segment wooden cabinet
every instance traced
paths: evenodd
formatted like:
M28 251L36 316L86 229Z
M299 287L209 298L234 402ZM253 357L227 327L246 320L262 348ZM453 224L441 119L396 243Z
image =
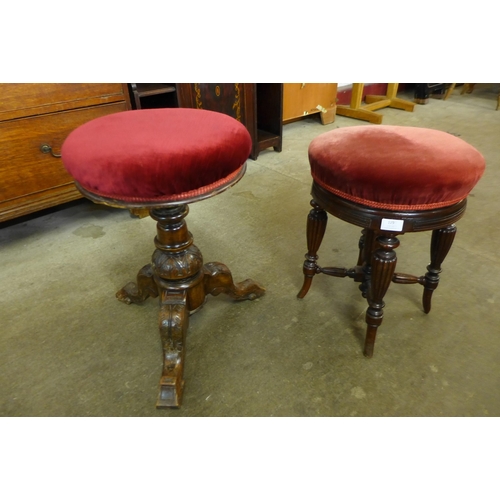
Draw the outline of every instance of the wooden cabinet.
M130 90L131 104L133 109L169 108L176 107L178 106L177 101L176 88L175 84L169 83L129 83L128 85Z
M311 114L319 113L322 123L326 124L334 122L336 114L337 83L284 83L283 122L295 120Z
M278 152L282 150L282 121L283 99L283 84L279 83L188 83L184 84L177 84L177 95L179 107L188 107L222 112L231 116L244 124L251 135L253 144L250 156L255 161L262 150L272 147Z
M126 84L0 84L0 222L82 197L64 167L59 156L61 147L68 134L77 127L92 119L112 113L130 109L130 102Z

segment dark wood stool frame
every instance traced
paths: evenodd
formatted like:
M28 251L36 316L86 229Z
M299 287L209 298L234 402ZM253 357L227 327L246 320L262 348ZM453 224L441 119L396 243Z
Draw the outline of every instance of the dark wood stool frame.
M76 183L79 190L88 198L95 202L121 208L148 208L152 218L157 221L157 235L154 240L156 248L152 256L152 261L138 271L136 283L131 282L117 292L116 297L121 301L127 304L144 302L148 297L160 297L159 328L163 351L163 369L160 381L159 395L156 404L157 408L177 407L181 406L184 384L183 376L186 338L190 315L202 308L208 294L216 296L223 292L236 300L253 300L263 295L266 290L250 279L235 284L230 271L223 263L215 262L204 264L201 252L193 243L193 238L187 227L185 219L189 211L188 204L218 194L237 182L244 175L245 167L243 167L239 176L230 183L204 195L182 201L161 204L155 203L131 203L101 197L87 191Z
M307 245L308 249L303 266L304 281L298 297L303 298L309 290L314 276L319 273L339 277L349 277L360 283L359 287L368 304L366 315L367 326L364 350L365 357L372 357L377 330L383 320L384 297L391 282L402 284L411 284L418 283L424 287L422 302L425 314L430 312L432 292L437 288L442 264L451 247L456 234L456 227L454 223L464 215L467 200L442 208L420 211L392 211L372 208L348 201L330 192L313 182L311 194L313 198L307 221ZM317 265L318 257L317 253L325 233L327 222L327 212L340 219L363 228L359 244L359 253L357 265L352 268L322 267ZM424 276L417 276L395 272L397 258L395 250L399 245L398 235L410 232L425 231L432 230L430 255L431 259ZM394 231L381 229L383 219L390 221L402 221L402 228Z

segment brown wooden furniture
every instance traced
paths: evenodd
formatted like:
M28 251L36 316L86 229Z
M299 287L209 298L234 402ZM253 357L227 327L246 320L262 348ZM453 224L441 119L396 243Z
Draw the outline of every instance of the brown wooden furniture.
M177 101L176 88L175 84L167 83L128 83L131 96L131 101L133 109L145 109L169 107L177 107Z
M473 91L476 84L474 83L464 83L461 91L460 94L465 94L463 93L471 94ZM446 98L452 93L457 83L453 83L449 88L446 95ZM497 96L497 99L496 110L500 110L500 91Z
M414 96L414 102L420 105L424 105L428 103L430 97L446 100L453 91L455 84L441 83L415 83Z
M336 113L337 87L338 83L285 83L283 86L283 121L286 123L313 114L319 114L322 124L329 124L334 122Z
M466 199L454 206L428 211L397 211L370 209L337 197L314 183L311 192L313 199L307 225L307 238L308 250L304 264L304 283L298 295L299 299L305 297L311 285L313 276L320 273L337 277L348 277L359 283L362 296L368 300L369 305L366 315L367 327L364 350L364 356L372 358L377 330L383 320L384 297L391 282L403 284L421 284L424 288L422 300L424 312L429 314L431 307L431 296L438 285L441 266L452 245L456 232L455 222L463 216L466 208ZM327 212L340 219L363 228L359 246L359 254L356 266L351 268L321 267L316 264L318 251L326 228L327 220ZM397 236L404 233L429 230L433 231L431 245L431 260L425 275L419 276L395 272L397 259L395 250L401 244ZM401 229L394 231L381 229L384 221L403 221Z
M367 121L376 124L382 123L383 115L373 111L387 107L400 109L408 111L413 111L415 103L401 99L397 97L398 83L389 83L385 96L365 95L365 102L368 104L361 105L363 95L364 83L353 83L350 106L342 105L338 105L336 112L340 115Z
M126 303L141 303L149 297L160 297L159 327L163 350L163 365L157 407L180 407L184 386L184 365L186 338L190 315L202 308L208 295L218 295L224 293L237 300L254 299L263 295L264 289L250 279L236 285L228 268L220 262L204 263L200 250L195 246L185 221L189 204L219 194L243 178L252 144L250 135L243 124L224 114L195 109L164 108L136 110L98 118L73 131L62 146L62 157L66 168L74 178L80 191L92 201L122 208L146 208L157 223L157 235L154 241L155 249L150 262L139 271L136 283L129 283L117 293L117 298Z
M63 166L60 157L60 148L67 135L78 126L96 117L129 109L129 99L126 84L113 83L101 84L0 84L0 222L76 199L82 197Z
M163 350L163 369L159 384L160 388L156 404L157 408L181 407L184 388L184 370L186 337L189 324L189 316L201 309L209 295L216 296L223 293L235 300L253 300L263 295L266 290L249 278L239 283L234 283L231 272L227 266L219 262L204 263L202 253L193 243L193 238L187 227L185 218L189 211L188 203L179 205L150 208L150 215L157 223L156 249L152 256L151 263L140 269L135 282L131 282L117 292L116 297L126 304L140 304L150 297L154 298L159 297L160 305L159 324ZM109 203L109 201L82 190L87 197L97 203ZM123 208L130 208L129 204L122 204ZM197 199L187 199L190 204Z
M178 101L179 107L187 107L221 112L231 116L245 125L252 138L252 150L249 157L256 160L261 151L271 147L279 153L282 149L282 120L283 98L283 83L183 83L176 85L178 94Z
M431 296L439 283L442 263L451 248L456 232L455 223L464 215L468 195L484 172L485 162L481 154L461 139L440 131L411 127L382 126L378 127L367 126L339 128L323 134L314 139L309 148L309 157L313 179L311 209L307 222L307 251L303 267L304 281L298 297L303 298L307 293L316 274L351 278L360 283L360 290L368 302L364 355L370 358L373 354L376 333L383 320L384 297L391 283L408 284L419 284L423 286L423 307L425 314L431 310ZM362 228L357 265L351 268L319 266L317 253L326 230L327 212L342 220ZM418 231L432 231L430 255L431 260L424 275L418 276L396 272L396 248L400 245L398 235Z

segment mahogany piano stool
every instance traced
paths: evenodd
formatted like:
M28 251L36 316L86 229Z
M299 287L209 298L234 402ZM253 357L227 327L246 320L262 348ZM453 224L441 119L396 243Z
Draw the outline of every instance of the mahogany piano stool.
M303 298L307 293L316 274L353 278L368 302L364 356L372 357L377 330L383 320L384 297L391 282L402 284L418 283L423 286L423 307L425 314L431 310L431 295L438 285L441 266L452 245L456 232L455 224L464 214L469 193L480 179L485 169L485 159L476 149L461 139L446 132L426 128L376 125L365 125L335 129L320 135L311 142L308 152L312 178L312 207L307 220L307 252L303 266L304 281L298 297ZM317 253L327 226L327 213L362 228L357 265L351 268L319 267ZM398 235L406 233L432 230L429 266L425 275L417 276L395 272L397 259L395 250L399 245Z
M186 334L190 315L202 308L207 295L225 293L236 300L253 299L264 295L264 289L250 279L234 285L231 273L224 264L217 262L204 264L201 252L194 244L185 220L189 204L219 194L239 181L245 173L246 164L252 145L251 137L244 125L228 115L200 109L163 108L126 111L92 120L73 130L62 146L62 160L81 193L94 202L132 210L147 208L152 218L157 221L157 233L152 261L137 272L137 283L130 283L116 293L118 299L126 303L141 303L149 297L160 297L159 327L163 350L163 365L157 407L177 407L181 405L184 383L183 376Z

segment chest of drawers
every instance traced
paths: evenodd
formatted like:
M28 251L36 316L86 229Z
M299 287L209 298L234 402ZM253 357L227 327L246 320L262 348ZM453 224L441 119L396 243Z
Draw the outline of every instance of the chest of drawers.
M130 109L130 101L126 84L107 83L103 84L0 84L0 222L24 215L82 197L65 169L59 156L61 145L69 133L77 127L92 119L112 113Z

